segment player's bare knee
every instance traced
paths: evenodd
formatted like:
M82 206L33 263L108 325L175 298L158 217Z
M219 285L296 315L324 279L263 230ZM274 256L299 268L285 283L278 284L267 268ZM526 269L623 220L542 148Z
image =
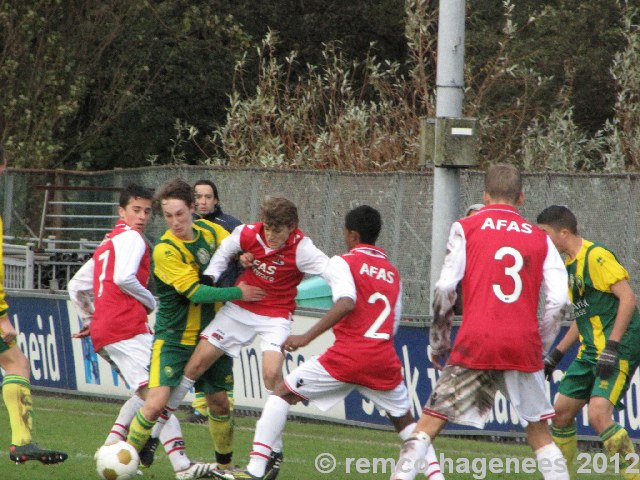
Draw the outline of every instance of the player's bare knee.
M612 422L610 413L604 409L589 405L588 416L589 424L593 427L596 432L600 433L610 426Z
M5 370L5 374L19 375L29 379L30 375L30 367L28 359L20 349L16 346L4 352L0 358L1 358L0 366Z
M217 392L213 394L206 394L207 405L211 413L218 416L225 416L230 414L230 404L229 399L226 392Z
M156 421L160 416L165 406L151 402L146 402L142 409L142 413L145 418L150 421Z
M555 415L552 420L552 425L556 427L566 427L570 425L574 422L574 417L569 411L560 409L561 410L556 410Z
M266 390L274 391L277 386L283 381L283 377L281 371L273 369L265 369L263 373L263 378Z

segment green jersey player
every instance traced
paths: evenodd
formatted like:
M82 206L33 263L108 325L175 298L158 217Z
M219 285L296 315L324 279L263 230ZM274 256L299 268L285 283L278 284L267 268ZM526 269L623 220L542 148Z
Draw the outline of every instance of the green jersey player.
M554 205L541 212L537 219L539 226L546 231L559 251L567 255L565 263L569 276L569 295L574 307L575 320L562 340L545 358L545 369L549 378L556 365L575 342L580 341L578 354L568 368L559 386L559 393L555 402L556 417L551 421L554 439L570 465L575 456L577 445L575 417L587 403L589 423L600 436L610 457L618 456L623 478L640 479L640 475L624 469L634 464L635 450L626 430L612 418L613 410L623 408L622 401L640 360L640 317L636 304L636 297L628 282L629 274L608 248L583 239L578 233L576 216L566 207Z

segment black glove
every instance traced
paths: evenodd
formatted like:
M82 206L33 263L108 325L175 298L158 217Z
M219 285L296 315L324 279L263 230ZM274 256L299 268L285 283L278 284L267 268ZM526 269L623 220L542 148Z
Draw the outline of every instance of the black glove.
M600 378L605 379L609 378L615 371L617 364L617 355L619 342L607 340L604 348L600 354L600 356L596 366L596 373Z
M547 353L544 358L544 369L545 377L549 382L553 373L556 368L558 363L563 359L564 353L556 348Z

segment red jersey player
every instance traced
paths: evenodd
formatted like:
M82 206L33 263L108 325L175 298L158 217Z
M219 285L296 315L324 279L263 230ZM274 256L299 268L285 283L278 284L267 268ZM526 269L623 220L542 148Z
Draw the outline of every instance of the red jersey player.
M234 479L269 479L268 462L272 447L280 442L290 404L294 404L302 400L313 402L319 409L328 410L355 389L386 411L401 439L406 439L416 426L410 412L408 393L402 378L401 364L394 347L393 338L400 322L402 297L401 279L398 271L387 259L385 252L375 245L381 226L380 214L374 208L364 205L347 212L345 220L344 236L349 253L331 258L325 274L331 286L334 304L321 320L303 335L290 335L282 346L289 352L306 345L332 326L336 342L321 356L308 361L293 371L280 383L267 401L256 429L249 465L245 469L215 475L219 478ZM428 460L431 464L430 480L442 479L434 454L432 449Z
M147 288L150 272L150 249L141 233L151 217L153 192L138 185L130 184L121 191L118 211L121 218L96 250L92 258L84 264L69 282L68 289L71 298L85 320L85 326L74 338L82 338L90 335L94 350L115 367L119 374L135 392L123 405L104 444L110 444L127 438L129 426L136 412L143 404L148 390L149 366L153 336L149 327L147 315L156 308L156 300ZM178 420L172 415L160 436L177 478L197 478L193 472L198 470L199 464L192 464L186 454L184 441ZM144 466L145 458L141 457Z
M546 393L542 356L557 335L564 308L568 307L567 278L560 255L546 234L520 216L515 207L524 201L520 172L513 165L498 164L490 166L485 177L484 207L473 216L456 221L451 228L444 265L434 291L434 321L429 333L434 365L441 369L443 359L450 353L449 360L426 404L414 434L404 444L392 480L415 479L417 465L435 437L448 421L482 428L490 415L496 389L500 389L510 401L526 431L529 443L536 455L539 469L546 480L568 480L567 467L561 452L553 442L546 422L555 414ZM463 293L463 321L452 349L449 338L457 285L461 279ZM545 294L545 308L543 317L539 322L536 315L541 285Z

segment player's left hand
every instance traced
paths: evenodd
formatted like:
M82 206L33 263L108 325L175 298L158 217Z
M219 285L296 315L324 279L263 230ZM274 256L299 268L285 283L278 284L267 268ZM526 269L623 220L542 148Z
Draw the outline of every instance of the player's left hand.
M239 260L241 264L244 268L250 268L254 259L254 255L253 254L249 252L245 252L239 256Z
M15 329L9 320L7 316L3 316L5 317L0 318L0 337L4 342L8 344L14 341L17 337L17 333Z
M287 339L282 346L283 351L287 351L292 352L296 351L297 349L305 346L310 343L308 339L303 335L290 335Z
M604 348L600 354L600 357L596 366L596 373L600 378L605 379L609 378L614 373L617 364L618 342L611 340L607 340Z

